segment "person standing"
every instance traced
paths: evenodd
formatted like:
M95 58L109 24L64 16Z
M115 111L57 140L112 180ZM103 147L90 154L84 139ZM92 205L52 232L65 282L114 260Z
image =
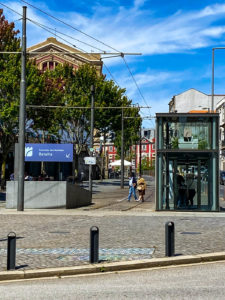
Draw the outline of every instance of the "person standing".
M146 184L144 178L140 176L138 178L137 184L137 188L139 193L139 197L137 201L145 202L144 201L144 197L146 188Z
M132 194L133 194L135 200L137 201L136 190L137 183L134 173L131 173L130 177L129 178L129 189L128 202L130 202Z

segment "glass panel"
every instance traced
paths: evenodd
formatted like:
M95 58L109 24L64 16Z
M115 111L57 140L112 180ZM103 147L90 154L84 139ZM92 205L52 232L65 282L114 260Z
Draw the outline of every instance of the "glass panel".
M194 123L184 122L179 123L169 122L163 122L163 143L164 149L193 149L204 150L212 148L210 137L211 129L211 124L207 122L198 122Z
M211 154L205 154L205 156L200 159L194 159L190 156L186 157L178 154L178 158L171 157L175 155L170 153L163 155L162 164L162 169L161 204L161 210L194 210L209 211L218 209L215 195L210 194L209 190L210 184L209 180L210 166L212 165L213 155Z
M163 149L170 149L193 150L197 150L218 149L218 143L214 141L217 139L217 132L215 128L217 128L217 124L216 119L211 118L207 117L173 117L163 118L162 128L163 129L159 128L159 135L161 134L163 141L162 145ZM215 138L212 140L212 132ZM162 149L159 144L159 149Z

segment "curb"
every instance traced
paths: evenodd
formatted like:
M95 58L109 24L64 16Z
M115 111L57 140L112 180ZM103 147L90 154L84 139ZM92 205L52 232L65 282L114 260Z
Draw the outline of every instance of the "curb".
M180 265L192 264L199 263L220 261L225 260L225 252L216 252L218 253L201 254L197 255L179 256L160 258L156 258L145 260L141 260L121 262L102 263L96 264L91 264L87 266L66 267L58 268L38 269L34 270L12 271L0 271L0 281L5 281L22 280L40 278L58 277L59 278L63 276L80 275L101 273L106 272L132 270L148 268L155 268Z

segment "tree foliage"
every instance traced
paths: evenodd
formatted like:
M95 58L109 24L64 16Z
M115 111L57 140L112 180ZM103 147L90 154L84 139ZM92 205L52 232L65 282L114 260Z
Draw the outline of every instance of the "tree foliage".
M19 52L10 54L6 53L0 54L0 124L1 162L2 166L1 175L1 186L3 187L5 179L5 168L7 156L10 150L18 138L18 121L20 97L20 89L21 67L20 40L17 36L19 31L14 30L14 23L9 23L5 18L3 14L3 10L0 9L0 51L5 52ZM35 65L28 61L27 66L27 84L27 99L33 99L38 98L40 93L39 89L41 89L40 84L41 79Z
M97 133L105 136L109 132L115 132L115 142L120 154L121 134L121 117L122 107L131 107L124 109L124 117L132 117L132 119L124 119L124 132L125 150L138 139L138 133L140 122L138 109L133 109L131 100L129 100L125 94L125 90L117 86L112 80L108 80L103 76L99 74L93 66L87 65L80 66L78 70L74 71L72 67L68 65L58 65L55 70L47 71L43 73L38 70L34 61L28 59L26 66L26 78L27 82L26 93L26 100L27 104L40 106L35 109L31 107L26 110L28 125L32 125L32 129L37 132L46 131L62 141L71 141L74 145L77 154L79 154L83 147L89 144L91 111L91 85L95 85L95 108L95 118L94 127ZM0 54L0 131L2 174L2 180L5 175L4 169L7 156L12 146L17 141L18 133L18 119L19 113L20 91L21 69L20 40L17 36L19 32L14 29L14 23L9 23L5 18L1 9L0 12L0 51L11 52L18 52L18 54ZM56 109L47 108L43 109L42 105L47 106L60 106ZM68 107L82 107L82 109L73 109ZM116 109L113 107L121 107L121 109Z

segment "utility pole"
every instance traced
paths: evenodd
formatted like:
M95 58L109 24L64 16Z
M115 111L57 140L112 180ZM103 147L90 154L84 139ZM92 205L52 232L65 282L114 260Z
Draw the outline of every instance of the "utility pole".
M122 107L121 120L121 189L125 188L124 187L124 111Z
M94 97L95 89L94 85L91 85L91 124L90 141L90 147L91 151L90 152L90 156L93 156L93 145L94 127ZM92 165L89 165L89 190L91 193L92 196Z
M143 175L142 174L142 164L141 160L142 156L142 148L141 137L142 137L141 133L141 129L142 121L140 121L140 131L139 135L140 133L139 139L140 137L139 146L139 176Z
M26 10L27 6L23 6L22 39L22 44L21 67L21 77L20 94L20 98L19 121L19 149L18 158L19 156L18 163L18 189L17 210L20 211L24 211L24 163L25 141L25 119L26 97Z
M212 52L212 93L211 98L212 96L211 106L211 110L213 113L214 107L214 50L215 50L213 47Z

